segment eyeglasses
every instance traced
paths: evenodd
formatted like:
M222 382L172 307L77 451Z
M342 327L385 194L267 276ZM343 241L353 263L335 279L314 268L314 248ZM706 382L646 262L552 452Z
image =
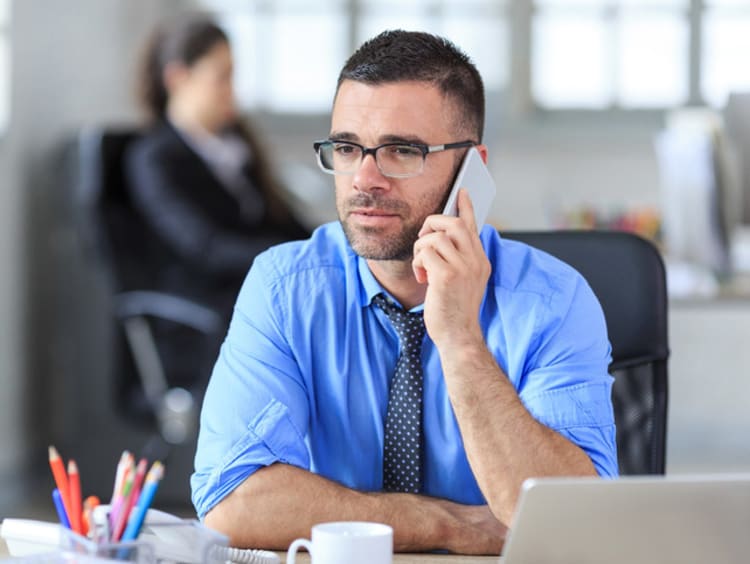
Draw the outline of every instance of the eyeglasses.
M364 158L369 154L373 156L380 172L385 176L395 178L407 178L417 176L423 172L424 162L428 154L451 149L465 148L475 146L475 142L469 140L460 142L431 146L415 143L386 143L370 148L354 142L334 140L315 141L313 147L317 154L319 167L326 173L338 175L353 175L359 168Z

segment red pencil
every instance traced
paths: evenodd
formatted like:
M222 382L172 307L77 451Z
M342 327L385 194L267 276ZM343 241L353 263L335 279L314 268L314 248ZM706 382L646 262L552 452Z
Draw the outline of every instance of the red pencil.
M49 462L57 488L60 492L64 507L69 520L70 522L71 516L70 493L69 488L68 477L65 471L64 464L58 452L53 446L49 446L48 452L49 454Z
M79 534L83 534L82 519L82 506L81 485L79 472L75 461L71 459L68 464L68 473L70 492L70 514L69 514L72 530Z
M139 462L137 469L136 478L134 485L133 494L133 506L140 495L140 494L148 467L148 461L143 457Z

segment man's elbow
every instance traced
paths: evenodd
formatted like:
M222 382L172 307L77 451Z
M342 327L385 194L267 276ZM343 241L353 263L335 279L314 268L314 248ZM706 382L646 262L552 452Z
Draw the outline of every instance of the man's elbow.
M232 525L232 519L228 517L229 510L226 506L226 498L207 512L203 519L203 524L207 527L216 531L228 537L230 546L237 546L238 531Z

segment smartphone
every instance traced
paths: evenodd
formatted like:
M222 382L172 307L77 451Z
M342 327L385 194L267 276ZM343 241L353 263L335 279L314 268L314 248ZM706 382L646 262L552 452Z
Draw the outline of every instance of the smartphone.
M457 200L459 188L465 188L469 195L474 209L475 219L478 231L482 229L496 193L496 186L478 150L472 146L467 152L456 176L443 213L446 215L457 216Z

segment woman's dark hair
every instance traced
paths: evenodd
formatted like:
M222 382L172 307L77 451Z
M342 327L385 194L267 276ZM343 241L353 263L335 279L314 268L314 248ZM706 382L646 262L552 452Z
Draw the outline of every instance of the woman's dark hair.
M458 111L456 127L476 136L477 143L482 141L485 113L485 103L483 82L479 73L469 57L447 39L427 33L398 30L388 30L365 42L346 62L338 78L337 93L343 81L350 80L372 85L378 85L391 82L414 81L432 83L447 98L453 101Z
M190 67L214 48L217 44L230 43L227 34L213 21L204 17L193 17L178 20L157 28L147 44L141 65L138 87L138 97L150 120L155 121L165 120L168 101L168 93L163 81L164 69L168 63L178 62ZM284 224L292 221L290 210L281 197L281 188L274 175L267 154L250 125L245 122L238 122L232 126L233 131L243 137L250 148L253 158L250 168L250 175L264 195L269 215L278 222Z
M156 30L147 45L140 72L139 91L140 101L151 118L156 119L162 118L166 110L168 96L163 78L164 70L167 64L177 62L190 67L219 43L229 43L228 37L222 29L209 19L182 19L163 26Z

